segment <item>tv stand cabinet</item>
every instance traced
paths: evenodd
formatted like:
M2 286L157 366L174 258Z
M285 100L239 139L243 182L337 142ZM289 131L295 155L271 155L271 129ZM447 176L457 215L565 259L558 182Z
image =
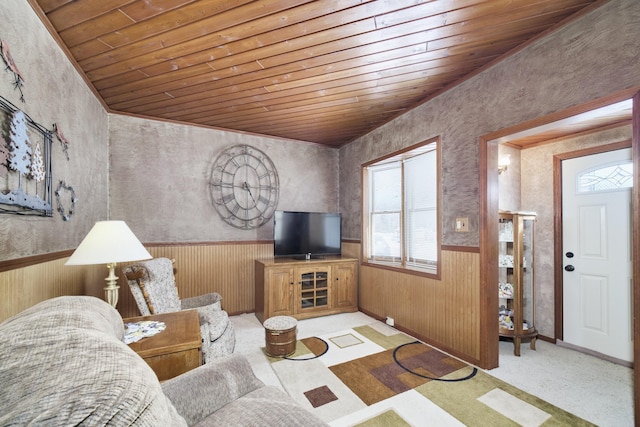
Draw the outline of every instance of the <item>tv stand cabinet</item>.
M255 261L255 294L256 316L261 322L273 316L284 315L302 319L346 312L354 312L358 310L357 294L358 274L358 260L353 258L329 257L323 259L297 260L290 258L279 258Z

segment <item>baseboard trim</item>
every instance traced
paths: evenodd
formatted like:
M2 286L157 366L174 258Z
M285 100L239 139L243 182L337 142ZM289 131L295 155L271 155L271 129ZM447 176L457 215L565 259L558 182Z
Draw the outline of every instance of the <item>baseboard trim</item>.
M627 361L610 356L604 354L596 351L581 347L565 342L561 340L557 340L556 344L561 347L566 348L582 353L616 364L631 368L633 369L635 363Z

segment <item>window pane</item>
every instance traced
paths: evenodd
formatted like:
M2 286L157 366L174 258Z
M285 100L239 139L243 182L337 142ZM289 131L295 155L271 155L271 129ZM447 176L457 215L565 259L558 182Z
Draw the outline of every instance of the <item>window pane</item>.
M627 163L611 165L594 170L588 171L582 174L578 178L578 193L605 191L609 191L628 188L632 188L633 184L633 173L632 162L625 162Z
M408 262L424 262L429 261L433 262L437 261L437 216L435 208L434 210L414 211L407 214L406 226L407 258Z
M412 263L419 262L437 262L437 209L436 155L435 150L412 158L405 162L405 234L407 261Z
M372 212L401 211L401 171L399 164L393 167L386 166L371 169L372 185L372 193L371 197L372 203Z
M410 210L419 209L432 208L436 207L437 201L436 162L435 152L434 151L417 156L405 162L405 185L406 209Z
M394 213L376 214L372 215L372 244L371 257L385 257L400 258L400 212Z

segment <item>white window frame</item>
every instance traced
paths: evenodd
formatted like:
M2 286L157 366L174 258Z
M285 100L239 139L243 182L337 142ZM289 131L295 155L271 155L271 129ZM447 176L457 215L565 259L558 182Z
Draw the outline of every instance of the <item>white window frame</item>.
M440 160L440 138L436 137L367 163L362 166L363 197L362 210L363 214L362 227L362 262L367 265L438 278L440 277L441 244L441 200L440 195L441 191ZM435 151L435 171L431 171L431 175L435 174L436 183L435 207L436 213L435 240L435 252L432 252L434 259L422 260L414 260L408 259L406 247L408 243L405 232L407 209L405 197L405 180L404 165L405 161L421 154ZM400 213L395 210L387 212L372 212L373 201L375 196L372 187L372 174L378 171L397 167L401 168L401 187L400 191L401 205ZM373 215L386 214L399 214L400 251L398 256L373 256L374 235L373 222Z

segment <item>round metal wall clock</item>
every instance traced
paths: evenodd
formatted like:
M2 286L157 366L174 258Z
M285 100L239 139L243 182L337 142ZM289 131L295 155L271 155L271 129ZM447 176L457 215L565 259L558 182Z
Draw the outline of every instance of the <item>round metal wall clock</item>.
M224 221L237 228L244 229L251 229L259 227L271 219L276 209L279 196L279 183L276 169L270 158L262 151L247 145L242 144L232 146L226 149L218 156L213 165L210 182L213 204Z

